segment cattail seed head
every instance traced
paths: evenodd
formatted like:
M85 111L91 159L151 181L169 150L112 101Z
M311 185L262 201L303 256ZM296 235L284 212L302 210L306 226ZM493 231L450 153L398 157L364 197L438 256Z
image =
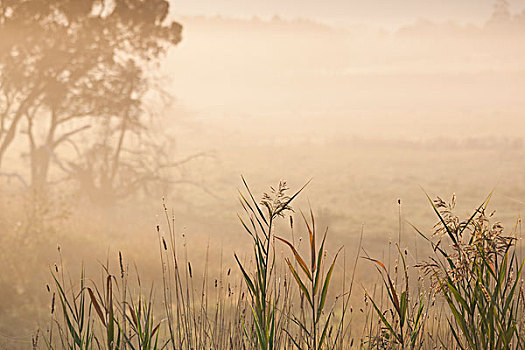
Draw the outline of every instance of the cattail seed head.
M54 312L55 306L55 294L54 292L52 296L51 311L51 316Z
M124 270L123 263L122 254L119 250L119 261L121 276L122 279L124 279Z

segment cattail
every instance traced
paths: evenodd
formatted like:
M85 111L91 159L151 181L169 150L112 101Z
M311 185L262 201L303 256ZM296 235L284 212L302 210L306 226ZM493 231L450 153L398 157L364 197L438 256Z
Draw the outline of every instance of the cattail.
M167 247L166 241L165 240L163 236L162 238L163 246L166 251L168 250Z
M119 261L121 276L122 279L124 279L124 270L123 263L122 254L119 250Z
M46 284L46 288L48 292L50 292L50 288L48 284Z
M55 313L54 312L55 304L55 293L53 293L52 297L51 310L51 314Z
M191 264L192 263L188 262L188 267L190 278L192 278L192 269Z

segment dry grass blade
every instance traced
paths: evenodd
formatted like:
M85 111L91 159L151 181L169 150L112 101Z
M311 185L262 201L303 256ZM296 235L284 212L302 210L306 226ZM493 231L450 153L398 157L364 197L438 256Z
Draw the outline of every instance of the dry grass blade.
M384 264L378 260L368 257L363 257L363 258L373 262L377 264L377 265L381 267L386 275L386 280L388 283L388 287L389 294L391 297L397 312L401 314L401 309L398 296L391 279L388 273L388 271Z
M91 288L87 288L91 301L91 302L95 308L95 310L104 326L106 326L106 323L105 318L102 312L102 310Z

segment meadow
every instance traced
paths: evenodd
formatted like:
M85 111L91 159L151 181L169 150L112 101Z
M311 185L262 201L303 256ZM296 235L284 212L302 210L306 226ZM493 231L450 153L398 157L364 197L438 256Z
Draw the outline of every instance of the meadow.
M332 25L304 19L182 16L164 58L120 67L143 78L149 90L123 79L141 95L133 110L125 109L137 97L131 88L126 96L113 86L100 85L100 114L111 108L108 119L76 120L61 131L66 138L46 133L46 116L53 122L56 102L75 117L79 89L59 89L67 98L50 98L47 114L36 113L41 100L35 99L34 114L12 131L13 143L3 156L0 189L0 349L520 349L524 347L521 213L525 204L523 121L523 27L525 12L514 13L509 23L419 20L391 29L356 24ZM73 32L69 38L72 49L71 69L77 69L76 59L89 59ZM111 44L127 50L130 31L117 25L117 38ZM31 185L32 175L38 174L41 157L47 172L40 187ZM9 57L7 61L32 83L35 76ZM51 40L50 62L63 69ZM45 150L61 141L64 147L51 154ZM55 35L36 30L46 43ZM39 73L30 55L26 65ZM129 117L136 123L127 131Z
M250 228L250 216L260 232L261 228L255 218L259 213L239 204L238 188L254 209L255 202L267 217L266 207L261 204L262 193L272 193L267 185L277 186L279 178L261 176L266 168L288 180L290 196L311 178L310 182L290 205L295 211L276 218L271 234L289 241L311 269L308 226L312 229L311 208L316 226L316 258L323 257L319 280L325 279L337 251L342 247L334 264L322 309L316 321L317 336L311 334L312 319L308 299L286 263L287 258L319 308L320 287L314 294L307 286L307 275L286 243L270 239L270 263L274 265L268 284L267 305L274 307L274 348L319 348L325 324L329 325L322 341L324 348L461 348L453 330L465 348L480 348L469 343L447 303L447 296L455 303L454 295L442 292L420 266L438 253L423 235L436 243L438 238L432 235L440 221L424 191L428 191L432 199L439 195L448 202L455 191L458 204L455 211L461 220L446 223L453 226L467 219L494 188L487 215L498 208L490 223L501 221L505 229L500 236L513 236L509 250L518 255L498 255L497 259L510 259L506 266L514 266L505 279L507 284L517 280L521 251L520 195L523 191L519 170L522 150L515 142L501 140L497 143L482 144L477 150L449 141L449 148L436 152L436 142L414 143L391 140L370 142L356 139L336 142L281 146L255 145L243 150L251 154L252 167L244 173L255 200L251 200L239 176L244 152L237 155L225 144L218 154L228 154L228 160L218 157L196 169L209 175L204 183L211 194L196 187L180 188L169 197L155 201L140 200L111 208L99 208L64 195L38 207L28 205L24 196L14 195L4 205L2 225L18 228L3 238L2 247L15 246L23 249L4 250L2 265L2 346L7 349L28 348L32 336L41 348L87 348L75 343L75 332L82 342L88 341L96 348L154 348L158 337L157 348L257 348L255 304L239 264L243 266L248 277L253 279L259 265L253 253L254 242L236 215ZM510 300L517 305L510 310L517 321L522 301L520 281ZM508 315L495 312L493 322L495 340L500 329L497 317L511 321ZM498 297L495 281L488 275L485 288ZM328 156L340 148L351 150L338 160ZM479 309L480 288L467 305ZM445 237L440 247L451 254L455 248ZM512 347L519 348L520 327L517 322ZM396 305L394 294L399 301L406 297L406 310ZM491 233L492 226L480 218L481 227ZM473 225L462 236L465 240L477 229ZM318 252L326 227L328 231L325 246ZM401 316L407 319L404 328L400 330ZM496 341L491 348L506 348ZM481 259L477 268L488 268ZM279 157L273 157L271 152L281 152Z

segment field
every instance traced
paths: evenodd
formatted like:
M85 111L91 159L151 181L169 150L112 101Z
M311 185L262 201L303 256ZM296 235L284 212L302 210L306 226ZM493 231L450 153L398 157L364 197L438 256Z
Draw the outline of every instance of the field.
M525 206L524 77L525 12L509 11L507 1L496 1L506 11L471 23L464 18L452 20L420 19L395 27L283 17L184 15L170 12L170 2L158 0L159 6L146 7L147 1L92 1L91 13L76 2L49 0L34 8L7 1L0 16L0 349L194 349L316 349L524 349L525 345L522 213ZM64 18L76 24L64 27Z
M483 144L476 150L449 142L450 146L440 146L440 141L420 143L389 140L373 142L356 138L350 141L280 146L254 145L236 154L231 148L224 152L229 158L222 159L220 149L214 159L201 165L210 194L198 188L183 188L164 199L169 215L175 217L174 236L179 243L178 252L185 265L191 264L193 277L189 291L198 306L204 275L211 305L221 304L222 322L239 322L239 315L227 308L240 307L227 296L229 288L236 299L246 290L233 257L235 252L245 261L250 261L250 238L244 231L235 213L243 214L236 189L243 190L240 173L246 178L255 196L259 197L283 177L292 189L298 189L311 178L313 179L294 202L295 238L304 253L307 237L299 210L308 213L311 208L315 216L318 233L329 227L326 249L330 258L339 247L344 247L334 269L328 306L349 286L352 269L358 257L355 282L349 304L356 313L347 319L349 332L345 341L358 343L364 329L372 327L376 333L378 318L374 318L370 303L364 304L364 290L384 290L373 264L362 257L366 255L384 262L390 268L399 263L395 246L401 230L401 250L407 249L407 267L417 277L416 265L432 254L430 245L412 228L412 224L426 234L430 234L437 219L424 192L449 200L453 192L458 198L457 214L464 219L495 189L489 209L497 209L496 216L509 231L514 227L522 209L523 179L520 173L523 149L503 141L497 144ZM161 199L156 202L138 202L107 209L94 208L85 203L59 197L56 205L41 212L26 212L21 196L14 196L5 201L2 220L3 227L19 227L10 235L3 237L2 247L16 246L22 249L4 251L2 281L3 347L10 348L16 345L26 348L31 335L40 328L40 342L49 326L51 295L45 285L54 290L51 274L56 264L65 271L67 285L78 291L80 270L85 269L86 285L95 284L100 288L101 265L109 264L114 275L119 276L119 252L129 267L130 275L140 274L143 296L148 297L149 288L153 286L156 321L163 319L162 275L156 225L161 225L163 233L167 230ZM283 266L283 259L290 256L286 246L276 244L277 273L289 276ZM286 217L277 225L276 234L291 239ZM129 277L130 297L140 297L134 277ZM250 164L259 164L242 173L244 154L250 154ZM289 279L289 292L297 298L298 292ZM346 150L338 157L329 156L342 149ZM217 310L210 307L209 322ZM166 337L167 327L161 324L162 335ZM235 337L242 338L242 331L237 328ZM220 283L220 292L215 291L214 283ZM362 250L358 250L362 231ZM30 238L25 232L35 232Z

